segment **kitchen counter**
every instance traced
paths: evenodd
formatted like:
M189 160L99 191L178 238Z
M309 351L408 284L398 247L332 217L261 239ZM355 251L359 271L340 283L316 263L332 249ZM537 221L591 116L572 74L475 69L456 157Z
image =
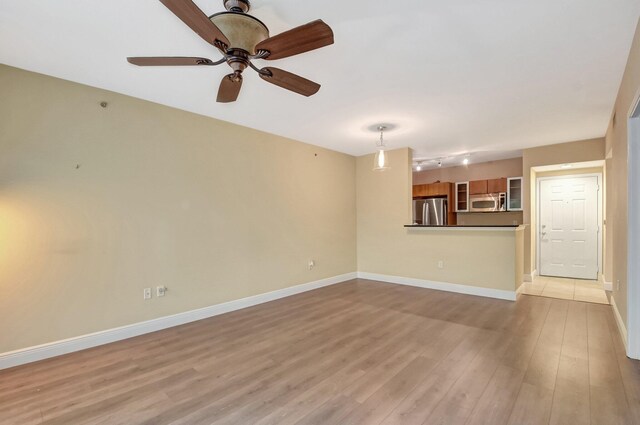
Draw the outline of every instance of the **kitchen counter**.
M438 230L467 230L490 231L512 231L524 229L524 225L443 225L420 225L413 224L409 225L404 225L405 228L410 229Z
M407 225L404 225L404 227L409 228L467 228L508 228L515 229L519 227L519 225L428 225L411 224Z

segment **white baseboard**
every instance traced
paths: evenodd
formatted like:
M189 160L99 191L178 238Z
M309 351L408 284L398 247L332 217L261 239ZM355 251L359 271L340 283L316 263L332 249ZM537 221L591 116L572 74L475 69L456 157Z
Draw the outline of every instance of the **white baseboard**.
M0 353L0 370L69 353L121 340L215 316L316 289L357 278L357 272L344 274L249 297L146 321L58 341L4 353Z
M611 305L613 309L614 315L618 329L622 338L625 348L625 352L629 353L628 352L628 339L627 330L619 312L613 296L611 296L610 299Z
M613 286L612 282L603 281L603 287L605 291L613 291Z
M365 272L357 272L358 278L380 281L390 283L412 286L423 288L480 296L499 299L514 301L516 300L516 291L512 291L495 289L442 282L438 282L420 279L385 275Z

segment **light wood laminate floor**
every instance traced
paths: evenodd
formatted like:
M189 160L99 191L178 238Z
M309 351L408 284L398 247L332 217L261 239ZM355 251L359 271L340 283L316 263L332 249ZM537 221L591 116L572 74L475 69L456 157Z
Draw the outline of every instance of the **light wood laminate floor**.
M533 282L523 283L521 290L522 294L541 296L587 302L606 304L610 304L602 283L598 281L540 276L535 276Z
M329 424L466 424L470 425L579 424L607 425L640 423L640 363L626 359L610 306L524 295L512 302L360 280L355 280L179 327L0 372L0 424L240 424L244 425Z

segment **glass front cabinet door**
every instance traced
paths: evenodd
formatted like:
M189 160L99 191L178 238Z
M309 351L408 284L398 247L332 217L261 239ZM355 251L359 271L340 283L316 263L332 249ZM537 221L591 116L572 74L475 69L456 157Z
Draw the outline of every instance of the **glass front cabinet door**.
M457 182L455 185L455 212L469 212L469 182Z
M523 211L523 179L524 178L520 177L507 178L507 211Z

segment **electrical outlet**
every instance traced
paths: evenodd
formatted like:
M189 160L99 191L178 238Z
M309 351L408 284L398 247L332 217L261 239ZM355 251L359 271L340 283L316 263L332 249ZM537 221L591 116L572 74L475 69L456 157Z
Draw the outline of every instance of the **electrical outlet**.
M144 288L143 294L143 298L144 300L148 300L152 298L152 293L151 288Z
M167 289L165 286L157 286L156 289L156 293L157 297L161 297L165 296Z
M444 268L444 264L443 260L439 260L438 263L438 267L439 269L443 269Z
M310 261L309 259L308 265L308 269L311 270L315 267L315 262L312 258Z

